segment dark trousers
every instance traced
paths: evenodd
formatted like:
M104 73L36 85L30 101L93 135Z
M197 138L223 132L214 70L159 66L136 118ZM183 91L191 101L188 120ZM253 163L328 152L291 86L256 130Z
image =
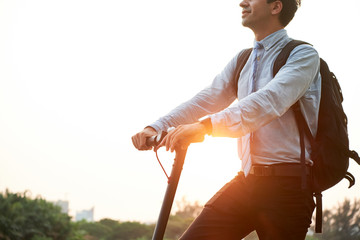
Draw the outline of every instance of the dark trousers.
M310 188L304 189L301 188L301 177L283 177L275 176L268 177L249 175L246 179L244 175L241 171L233 180L228 183L208 201L203 210L180 239L185 240L240 240L246 236L252 231L256 230L260 240L303 240L311 223L312 214L315 206Z

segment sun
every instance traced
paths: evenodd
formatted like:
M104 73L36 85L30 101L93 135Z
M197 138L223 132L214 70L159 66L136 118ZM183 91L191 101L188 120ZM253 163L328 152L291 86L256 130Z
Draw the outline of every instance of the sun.
M241 162L237 155L237 146L236 139L228 138L220 138L206 137L204 142L190 145L187 151L175 198L175 201L180 199L184 196L191 201L199 201L199 203L203 204L225 184L237 175L241 168ZM164 148L158 150L158 154L159 158L165 170L171 179L171 171L174 161L175 153L166 152ZM159 174L164 175L164 186L167 180L159 165Z

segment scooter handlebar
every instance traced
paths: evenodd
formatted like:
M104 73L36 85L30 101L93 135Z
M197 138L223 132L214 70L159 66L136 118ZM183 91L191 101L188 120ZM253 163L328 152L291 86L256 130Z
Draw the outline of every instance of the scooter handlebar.
M167 134L169 132L173 130L174 128L172 127L167 130L168 131L163 131L157 135L155 135L146 139L146 145L150 147L155 147L160 144L160 143Z

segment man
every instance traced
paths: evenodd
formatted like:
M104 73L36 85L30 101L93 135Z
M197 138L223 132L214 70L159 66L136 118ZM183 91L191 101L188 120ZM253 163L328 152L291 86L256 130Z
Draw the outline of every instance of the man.
M311 130L312 134L316 134L320 99L321 79L319 71L320 63L318 53L309 45L300 45L292 51L286 63L273 78L272 71L274 61L282 49L290 40L284 28L292 20L301 0L244 0L239 4L242 9L242 25L253 30L255 37L254 49L241 73L236 86L232 80L235 73L238 54L230 61L221 74L217 76L209 87L203 90L190 100L180 105L171 112L132 137L134 146L141 151L151 149L145 145L147 137L155 135L160 131L172 126L177 127L167 135L158 147L165 146L167 150L174 151L177 147L195 142L201 142L206 134L217 136L238 138L238 146L239 156L242 161L242 169L236 177L222 188L205 206L202 212L180 239L202 239L206 240L221 239L241 239L256 229L260 240L267 239L304 239L311 222L312 213L315 206L309 186L301 186L300 157L301 152L298 128L291 106L299 100L301 110ZM306 164L311 166L310 147L306 142L305 152ZM235 105L228 107L237 97L239 101ZM198 121L206 115L206 120Z

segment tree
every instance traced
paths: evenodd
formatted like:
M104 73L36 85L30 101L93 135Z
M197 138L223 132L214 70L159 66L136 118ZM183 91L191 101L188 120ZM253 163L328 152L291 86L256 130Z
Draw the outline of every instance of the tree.
M27 192L21 193L10 193L7 189L5 194L0 193L0 239L23 240L50 240L48 239L57 240L64 240L69 239L71 232L71 228L70 217L66 214L62 213L60 207L48 202L41 198L30 199L27 195Z
M123 222L114 228L108 239L109 240L115 239L118 240L128 240L147 239L151 239L152 233L152 228L148 225L142 224L138 222Z
M169 240L173 240L178 239L189 226L192 222L195 219L193 218L183 218L179 215L171 215L169 218L169 219L165 232L165 239Z
M87 222L84 220L82 221L77 223L78 227L78 229L84 232L84 238L90 238L96 240L104 240L112 233L112 229L110 227L103 224L99 221L100 222Z
M352 204L349 199L345 199L337 208L330 210L323 210L323 234L313 234L320 240L356 240L360 240L360 199L355 199Z
M173 214L170 215L169 219L165 233L165 239L170 240L174 239L174 240L179 238L182 234L189 226L195 218L199 215L203 208L198 202L190 203L192 202L187 201L185 197L183 197L180 201L176 202L177 207L177 211Z
M176 210L175 215L180 217L183 218L190 218L195 219L201 212L203 208L203 206L199 204L200 203L196 201L193 203L187 201L185 197L181 197L183 198L181 200L176 202L177 208L177 212Z
M306 240L360 240L360 199L356 200L356 198L352 204L349 199L345 199L342 203L339 204L337 208L331 209L325 209L323 212L323 228L322 233L310 235L306 236ZM245 238L247 240L253 240L258 239L255 231ZM310 229L314 232L316 227L313 224Z
M111 229L112 230L114 230L118 225L119 227L120 222L118 221L107 218L103 218L105 219L102 219L98 222L105 226Z

